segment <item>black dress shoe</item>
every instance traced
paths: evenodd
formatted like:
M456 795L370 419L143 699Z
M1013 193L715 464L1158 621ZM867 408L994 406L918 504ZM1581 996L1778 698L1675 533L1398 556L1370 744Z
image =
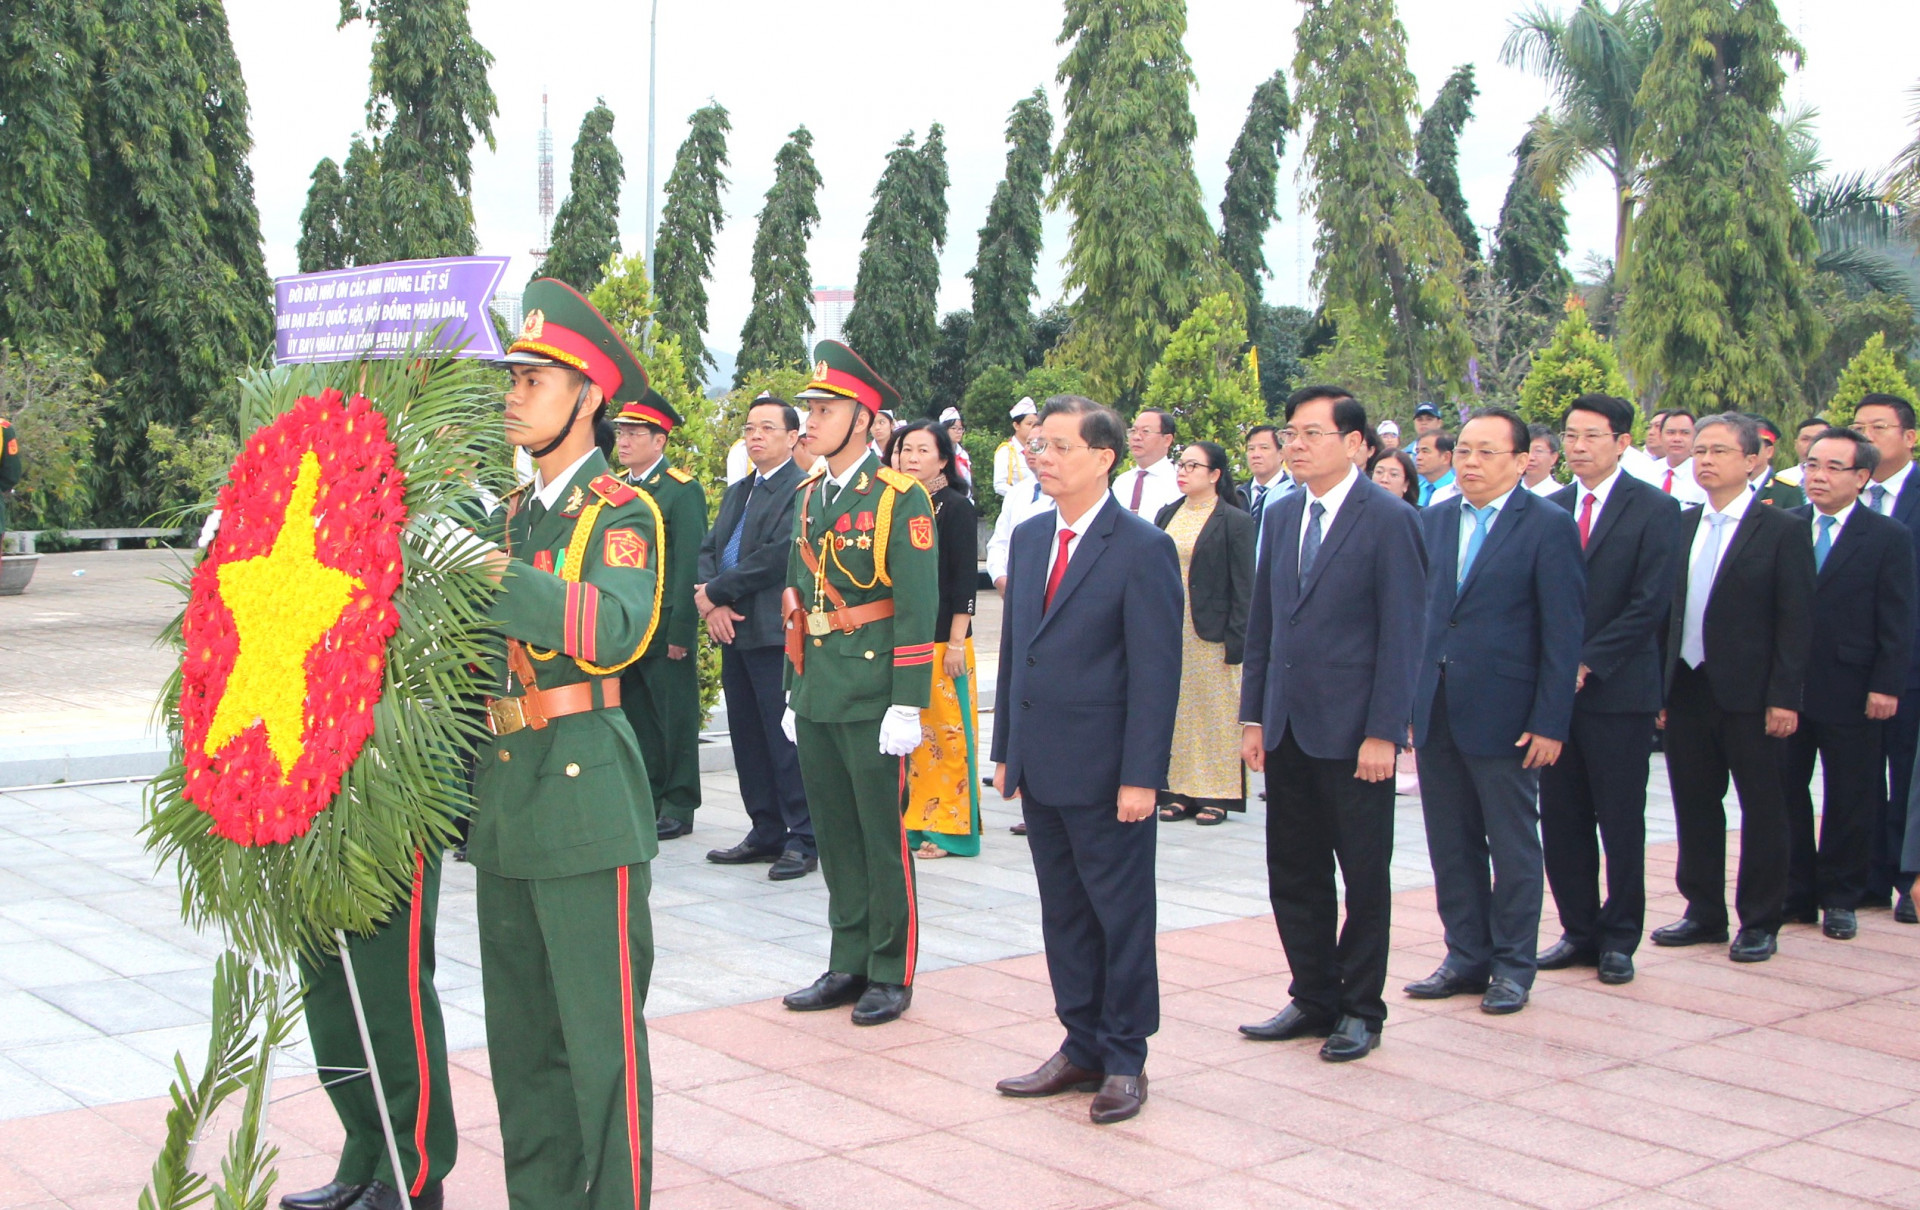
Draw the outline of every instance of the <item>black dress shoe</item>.
M682 820L670 817L663 817L658 819L656 827L658 840L664 841L678 838L690 834L694 827L690 820Z
M1706 943L1722 943L1728 941L1728 931L1724 925L1717 928L1706 926L1690 919L1683 918L1675 923L1653 930L1650 936L1655 944L1664 947L1680 947Z
M863 1026L883 1024L898 1019L911 1004L912 991L910 986L874 982L869 984L858 1000L851 1015L853 1024Z
M1857 935L1857 917L1853 910L1841 908L1830 908L1825 911L1821 932L1828 938L1839 940L1853 940Z
M401 1210L402 1203L399 1191L377 1180L368 1185L358 1200L353 1203L348 1210ZM418 1194L412 1195L409 1201L414 1210L442 1210L444 1198L442 1184L436 1182L427 1184Z
M1518 1012L1527 1004L1530 997L1528 989L1521 987L1515 980L1505 977L1498 977L1491 980L1481 1000L1481 1011L1493 1015L1505 1015Z
M797 879L815 870L819 864L817 856L793 849L783 851L770 868L767 876L770 880L781 881Z
M1896 922L1909 925L1920 924L1920 913L1916 913L1916 907L1910 892L1902 892L1894 906L1893 917Z
M996 1090L1006 1096L1020 1098L1048 1097L1066 1092L1096 1092L1105 1078L1103 1073L1078 1067L1061 1052L1057 1052L1040 1067L1031 1073L997 1081Z
M1363 1058L1380 1044L1381 1030L1354 1016L1342 1016L1337 1025L1319 1051L1319 1058L1329 1062L1347 1062Z
M320 1187L301 1192L287 1194L280 1199L281 1210L347 1210L368 1187L363 1184L334 1181Z
M868 981L864 976L828 971L807 988L783 996L783 1006L792 1011L819 1011L838 1007L853 1003L859 999L868 987Z
M774 861L782 855L782 848L779 844L767 845L756 845L744 840L730 848L710 850L706 855L706 860L717 864L734 865ZM661 820L661 827L669 821Z
M1537 955L1536 964L1539 970L1556 970L1579 966L1592 966L1598 963L1598 951L1577 946L1563 938Z
M1756 928L1742 928L1735 936L1730 947L1729 956L1732 961L1743 963L1755 963L1767 961L1778 951L1775 932Z
M1631 982L1635 976L1635 969L1631 955L1617 951L1609 951L1601 954L1598 961L1598 978L1601 983L1612 985L1619 985Z
M1107 1075L1090 1104L1089 1115L1094 1124L1111 1124L1130 1119L1138 1114L1147 1097L1147 1077L1142 1073L1138 1075Z
M1023 821L1010 826L1008 830L1010 833L1023 836L1027 834L1027 829L1026 825Z
M1277 1014L1262 1023L1239 1026L1239 1032L1252 1039L1264 1041L1278 1041L1306 1037L1326 1038L1334 1031L1334 1023L1312 1017L1301 1011L1297 1004L1290 1003Z
M1473 977L1456 973L1443 964L1440 968L1427 978L1405 985L1404 990L1408 996L1418 999L1442 999L1461 994L1478 994L1486 991L1490 983L1486 976Z

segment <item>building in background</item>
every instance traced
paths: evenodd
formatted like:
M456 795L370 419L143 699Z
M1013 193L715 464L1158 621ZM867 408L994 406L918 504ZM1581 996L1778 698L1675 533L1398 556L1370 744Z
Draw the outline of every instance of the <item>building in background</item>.
M816 287L813 292L813 333L808 343L812 344L823 340L844 341L844 324L854 305L856 293L850 288Z

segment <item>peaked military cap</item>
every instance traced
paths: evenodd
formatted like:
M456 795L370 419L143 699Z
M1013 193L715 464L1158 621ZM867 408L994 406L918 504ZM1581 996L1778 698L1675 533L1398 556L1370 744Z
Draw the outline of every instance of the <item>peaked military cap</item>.
M622 336L583 295L565 283L548 277L530 283L523 295L524 318L522 328L502 359L505 364L563 365L578 371L601 388L605 400L636 399L649 392L647 376Z
M873 414L884 410L891 413L899 407L900 397L896 389L876 372L848 346L836 341L822 341L815 347L812 374L806 389L796 395L797 399L852 399Z
M683 419L665 398L649 386L640 397L623 402L612 419L615 424L629 423L654 425L669 434Z

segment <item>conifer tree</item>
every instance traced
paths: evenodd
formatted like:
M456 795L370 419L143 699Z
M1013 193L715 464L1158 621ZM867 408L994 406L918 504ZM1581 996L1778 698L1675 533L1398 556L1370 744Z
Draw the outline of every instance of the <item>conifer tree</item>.
M1525 300L1530 309L1543 313L1557 309L1572 283L1564 264L1567 247L1567 214L1560 198L1542 193L1530 163L1535 147L1535 134L1530 128L1514 151L1516 168L1500 213L1492 259L1493 275L1508 296Z
M301 234L296 246L299 272L306 273L347 267L347 252L342 226L345 191L339 167L331 157L321 159L311 175L306 204L301 215Z
M715 361L703 342L708 319L707 281L711 278L715 239L726 218L720 195L728 184L724 169L728 166L727 137L732 127L727 109L712 101L689 117L690 131L680 147L665 186L666 200L656 241L655 262L662 327L679 338L689 385L703 387Z
M375 144L362 133L355 133L341 172L340 230L346 265L378 264L403 257L394 247L395 230L387 220L382 198L380 157Z
M976 375L993 365L1022 369L1033 326L1031 304L1037 290L1034 278L1042 241L1042 212L1053 125L1044 90L1038 89L1015 104L1006 125L1008 148L1005 173L991 201L985 224L979 231L979 247L975 268L968 273L973 289L972 326L968 336L967 364L969 375Z
M775 158L775 177L758 218L752 265L752 307L743 327L734 380L736 388L754 371L778 369L807 362L806 334L810 327L811 277L806 245L820 217L815 197L822 181L811 155L812 135L804 125L794 130Z
M601 99L584 117L574 146L568 196L555 215L551 244L545 263L535 271L534 277L553 277L589 294L605 274L607 265L619 254L619 193L625 176L621 157L612 137L614 115Z
M1470 217L1458 175L1458 139L1466 123L1472 119L1472 104L1478 93L1472 64L1460 65L1444 83L1431 106L1422 115L1416 138L1416 176L1438 203L1442 215L1460 243L1469 263L1480 260L1479 234Z
M1297 106L1313 120L1305 148L1311 199L1318 223L1314 283L1322 293L1324 312L1367 327L1361 344L1389 340L1389 368L1395 383L1426 399L1441 383L1461 386L1473 346L1465 322L1464 253L1435 200L1413 174L1414 142L1409 119L1416 102L1416 85L1406 62L1406 35L1391 0L1308 0L1296 37Z
M1520 388L1518 413L1531 423L1558 424L1564 411L1578 396L1595 392L1630 398L1629 387L1612 344L1592 329L1584 303L1570 298L1565 306L1565 316L1547 347L1534 353L1532 365Z
M1228 157L1229 172L1222 203L1222 251L1229 266L1239 275L1248 292L1249 306L1260 305L1267 268L1263 240L1276 217L1277 179L1287 133L1297 127L1283 71L1277 71L1255 90L1244 125Z
M1211 440L1237 450L1247 429L1264 421L1266 410L1254 369L1241 353L1247 341L1246 309L1234 293L1227 290L1204 299L1173 334L1159 363L1152 369L1142 403L1174 414L1183 440Z
M1833 395L1824 412L1833 425L1842 426L1851 425L1859 402L1867 394L1877 392L1891 394L1913 401L1914 388L1901 366L1902 357L1887 347L1884 333L1874 333L1843 370Z
M1769 0L1656 0L1655 14L1666 34L1641 84L1640 107L1646 115L1647 198L1634 227L1631 280L1625 311L1626 349L1635 370L1660 376L1663 402L1698 414L1734 410L1767 413L1795 395L1800 364L1819 349L1826 330L1809 291L1817 240L1791 189L1777 120L1785 74L1781 59L1802 54Z
M856 280L854 306L845 323L846 342L899 391L907 413L924 412L932 402L931 370L939 332L937 305L940 252L947 236L947 177L942 126L933 124L922 147L915 148L911 132L897 143L875 189Z
M102 35L100 10L95 0L42 0L38 3L0 5L0 115L4 115L4 135L0 137L0 340L15 345L92 352L99 346L104 296L114 276L106 245L89 214L90 162L85 129L93 48Z
M181 15L186 24L190 52L200 71L206 120L206 145L212 160L212 198L208 205L208 239L215 252L233 269L235 277L235 306L247 347L258 350L269 347L273 337L272 292L267 273L249 156L252 146L246 85L232 42L223 0L182 0Z
M1059 43L1071 45L1058 70L1067 122L1055 154L1051 206L1064 205L1072 218L1064 287L1077 292L1073 329L1063 343L1061 357L1086 369L1097 393L1124 403L1138 397L1175 326L1185 320L1199 300L1227 286L1229 278L1203 204L1190 153L1196 125L1187 99L1194 72L1182 42L1187 24L1185 0L1068 0Z

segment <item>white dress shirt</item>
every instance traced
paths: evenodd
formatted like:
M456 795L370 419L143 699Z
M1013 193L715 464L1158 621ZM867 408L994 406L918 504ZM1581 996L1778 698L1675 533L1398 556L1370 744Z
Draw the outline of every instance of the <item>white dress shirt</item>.
M1750 490L1738 493L1721 513L1732 520L1722 525L1722 540L1712 568L1714 578L1738 527L1755 495ZM1688 554L1688 573L1691 578L1693 564L1700 556L1710 540L1709 527L1706 515L1714 511L1709 502L1702 505L1703 514Z
M1536 484L1526 485L1529 491L1536 495L1543 497L1549 497L1566 487L1550 474Z
M1014 529L1023 522L1053 508L1053 499L1041 491L1038 483L1029 475L1028 483L1006 496L987 547L986 562L990 581L997 584L1008 572L1011 539Z
M1707 504L1708 500L1705 490L1701 488L1694 474L1694 460L1690 457L1679 465L1669 468L1664 462L1656 465L1656 472L1649 482L1671 495L1683 508ZM1667 485L1667 475L1670 468L1672 473L1670 490Z
M1720 526L1711 566L1703 569L1697 566L1715 535L1711 519L1716 513L1709 502L1702 505L1702 515L1688 553L1686 590L1683 600L1683 625L1680 658L1691 667L1699 668L1704 662L1704 620L1714 581L1744 515L1755 497L1752 491L1740 491L1719 515L1729 519ZM1699 583L1703 571L1705 583Z
M729 449L726 461L725 475L728 486L753 472L753 466L747 451L745 439L738 439Z
M995 450L993 470L993 488L1000 497L1008 497L1018 490L1023 490L1034 482L1034 475L1016 441L1011 437Z
M1831 514L1833 521L1830 542L1837 545L1848 519L1857 507L1865 507L1857 501L1849 504L1837 513ZM1812 540L1817 545L1821 530L1820 521L1824 515L1816 505L1812 518L1809 522Z
M1299 539L1296 549L1296 557L1304 547L1305 538L1312 521L1312 507L1317 503L1325 508L1321 520L1321 538L1323 545L1330 533L1339 510L1360 478L1357 468L1350 468L1347 475L1322 496L1315 496L1310 489L1302 488L1307 495L1301 518Z
M1117 477L1112 487L1112 494L1122 507L1131 509L1136 479L1144 475L1146 481L1141 493L1141 502L1136 514L1152 522L1163 507L1182 498L1177 482L1177 470L1171 458L1163 458L1150 466L1128 471Z
M1880 507L1873 510L1887 516L1892 516L1896 507L1898 498L1907 478L1914 468L1910 462L1881 482L1870 483L1861 498L1871 506L1874 486L1884 487L1885 491Z
M1467 511L1471 507L1462 495L1456 564L1456 569L1465 568L1467 550L1476 524L1473 515ZM1482 550L1486 539L1490 537L1500 517L1518 486L1492 501L1488 507L1492 508L1494 514L1486 521Z
M1639 447L1630 445L1620 458L1618 465L1619 469L1634 477L1658 486L1664 476L1665 460L1649 455Z
M545 482L537 468L534 479L534 496L544 507L550 510L558 506L561 493L579 471L582 466L596 451L597 447L583 454L551 482Z
M1069 565L1092 519L1105 502L1097 501L1079 516L1070 520L1059 514L1056 505L1056 522L1053 543L1048 553L1046 563L1049 575L1058 554L1061 533L1072 530L1072 536L1067 545L1067 557Z
M1590 496L1593 500L1589 534L1592 527L1597 526L1611 492L1623 471L1623 465L1616 465L1615 471L1608 475L1596 488L1590 489L1579 481L1575 480L1576 494L1574 516L1577 527L1582 510L1586 507L1586 501Z

